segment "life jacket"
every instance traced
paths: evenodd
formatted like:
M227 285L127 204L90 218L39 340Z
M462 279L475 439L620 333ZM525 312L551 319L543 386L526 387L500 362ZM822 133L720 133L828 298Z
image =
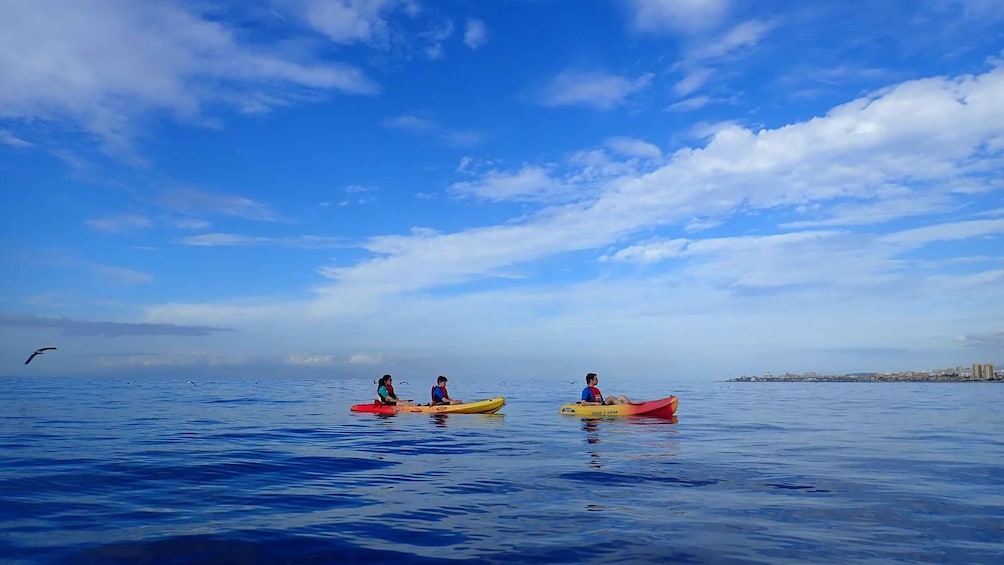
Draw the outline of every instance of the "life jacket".
M586 387L591 390L590 391L593 397L593 401L603 403L603 398L602 394L598 388L593 386Z
M378 393L379 401L384 404L396 404L396 400L393 400L397 397L391 384L386 384L382 385L387 389L387 398L380 397L379 392L379 386L378 389Z
M442 392L442 399L448 399L449 397L447 389L445 385L442 386L436 385L431 388L430 392L431 398L430 405L437 405L437 400L435 392L437 388L440 388Z

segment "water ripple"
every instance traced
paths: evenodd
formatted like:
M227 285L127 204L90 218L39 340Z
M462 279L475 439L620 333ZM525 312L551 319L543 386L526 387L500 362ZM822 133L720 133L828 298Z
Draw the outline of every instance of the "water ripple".
M6 393L0 424L0 563L333 563L337 562L578 563L699 563L992 562L1003 553L1000 518L1004 513L1004 424L996 388L943 385L906 387L878 384L705 384L676 387L681 403L678 419L581 420L556 414L556 402L531 397L514 381L501 415L368 415L348 412L349 399L371 397L372 383L309 379L209 380L176 379L95 382L85 379L0 379ZM499 378L463 396L497 396ZM652 385L618 392L641 397Z

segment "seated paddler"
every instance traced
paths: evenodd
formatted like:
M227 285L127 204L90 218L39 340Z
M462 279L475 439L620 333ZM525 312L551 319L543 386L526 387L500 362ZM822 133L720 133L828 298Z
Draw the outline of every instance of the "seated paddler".
M431 388L431 406L453 404L462 404L462 400L450 398L446 385L448 381L447 377L440 375L437 380L437 384Z

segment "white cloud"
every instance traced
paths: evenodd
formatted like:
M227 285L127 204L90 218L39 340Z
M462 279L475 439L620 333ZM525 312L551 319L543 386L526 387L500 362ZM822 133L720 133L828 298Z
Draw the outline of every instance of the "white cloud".
M205 247L239 247L268 246L302 248L328 248L345 246L335 238L309 235L282 238L225 233L208 233L182 238L177 242L183 245Z
M923 5L923 9L931 13L933 17L942 20L960 13L963 18L980 22L986 25L991 25L1004 20L1004 6L996 0L930 0Z
M464 44L471 49L476 49L483 45L487 42L487 29L482 21L475 19L467 19L464 35Z
M712 69L702 68L695 68L688 71L685 77L679 81L674 87L674 92L679 96L687 96L701 88L707 81L713 73Z
M833 287L872 285L895 279L906 280L943 266L942 262L907 259L905 254L934 242L957 240L1004 234L1004 220L989 220L945 223L883 235L842 231L803 231L761 236L728 237L699 240L672 239L629 246L603 258L612 262L656 263L672 259L684 259L691 262L679 272L689 273L698 280L739 287L766 287L796 284L811 284ZM993 282L1001 277L999 270L979 274L968 284ZM944 284L954 284L968 277L945 276Z
M380 353L375 354L371 353L355 353L350 355L347 362L354 365L380 365L383 361L383 357Z
M696 96L685 99L668 106L663 110L673 112L684 112L696 110L704 107L713 101L709 96Z
M408 0L299 0L295 5L303 16L308 24L327 36L332 41L340 44L365 43L384 48L388 47L390 36L390 27L388 18L397 11L413 16L417 13L418 7L415 2Z
M284 361L286 365L317 367L328 367L337 364L333 355L311 355L299 353L292 353L287 356Z
M717 26L728 16L731 6L731 0L629 0L628 4L631 14L633 27L644 32L658 32L667 31L686 34L698 33Z
M687 49L684 59L673 67L684 74L674 86L674 92L677 96L684 97L690 96L712 82L720 67L730 62L741 59L761 42L775 26L774 22L751 20L739 24L717 36L702 36L694 39L691 46ZM710 99L701 95L669 106L667 110L680 111L691 110L707 104Z
M689 233L702 231L720 226L724 223L724 219L702 218L692 218L684 227L684 231Z
M429 30L420 34L420 38L427 43L424 51L427 57L431 60L437 60L445 57L445 51L442 44L447 39L453 35L454 29L452 21L446 21L434 26Z
M430 134L438 129L438 125L429 120L412 115L403 115L383 121L385 126L405 130L416 134L425 135Z
M964 13L967 17L980 20L986 23L994 23L1004 21L1004 5L995 0L959 0L964 6Z
M991 217L1000 216L1004 216L1004 208L996 208L998 209L985 210L975 215L979 216Z
M735 56L737 52L747 50L759 44L768 33L774 29L775 23L755 20L750 20L737 25L718 37L700 44L688 53L688 60L692 63L715 61L722 58ZM702 77L705 81L708 77Z
M551 177L545 169L537 166L527 166L514 173L509 173L494 171L489 172L476 182L458 182L451 185L449 189L451 193L460 196L472 196L489 201L550 201L563 193L565 187L563 183Z
M679 150L658 170L609 179L581 195L581 200L551 207L511 223L446 234L374 238L366 246L379 257L353 265L321 270L339 285L377 285L386 288L389 281L402 281L394 286L407 291L482 277L497 277L513 266L559 253L598 248L652 227L685 223L695 216L721 218L742 209L758 210L793 207L836 199L872 201L888 186L907 181L932 194L948 195L945 181L962 178L991 188L994 179L981 173L999 164L999 155L984 153L985 140L1004 134L1004 107L997 102L1004 93L1004 68L999 67L982 75L952 79L935 78L911 81L834 108L824 116L771 130L751 131L731 124L719 128L705 147ZM453 190L492 199L529 198L556 190L552 174L530 164L516 173L489 172L479 181L455 184Z
M990 332L982 334L967 334L959 336L958 340L967 346L981 346L986 345L998 350L1004 349L1004 330L997 332Z
M907 217L927 215L952 210L951 199L946 195L932 195L914 194L908 190L902 197L882 198L867 202L837 203L826 207L820 219L789 222L780 224L781 228L796 229L810 227L864 225L870 225Z
M935 242L968 239L985 236L998 235L1004 233L1004 219L996 219L992 220L977 220L937 224L903 231L883 237L881 241L885 243L907 246L909 248L914 248Z
M621 178L638 173L639 170L657 165L659 159L650 158L646 159L636 155L629 154L630 151L643 152L650 156L654 154L651 148L647 148L643 145L630 145L623 143L619 145L615 142L616 149L607 144L607 149L592 149L575 152L568 157L566 164L573 172L563 177L564 187L559 191L555 191L555 195L561 195L564 200L581 201L602 191L602 183L614 178Z
M578 72L566 71L557 75L542 89L539 100L541 104L552 107L581 105L604 109L611 109L624 104L630 95L645 89L654 75L646 74L635 79L599 72Z
M236 217L256 221L272 222L281 220L280 216L267 205L239 195L213 193L192 188L179 188L166 191L160 196L160 203L167 208L179 212L189 214L206 214Z
M480 136L477 132L461 130L453 130L442 126L434 121L414 115L401 115L384 121L383 125L390 128L397 129L419 136L434 138L445 144L453 146L467 146L477 144L480 140Z
M661 150L656 146L643 140L624 137L615 137L606 140L605 145L612 150L623 155L645 159L659 159L663 156Z
M348 194L357 194L371 192L378 190L378 188L374 186L356 184L352 184L345 187L345 192Z
M197 122L206 107L216 102L242 107L248 99L257 99L256 105L274 106L292 100L301 92L336 90L353 94L374 93L378 87L359 70L346 65L317 63L305 57L295 58L263 46L242 43L232 29L204 15L172 4L103 0L84 3L42 0L6 3L0 29L0 77L0 118L52 121L68 119L101 138L113 150L127 152L144 119L156 111Z
M944 344L938 333L957 324L975 334L999 326L999 311L966 309L965 304L1002 304L1004 294L999 257L964 256L918 258L927 245L940 242L995 242L1001 238L1001 217L957 220L971 194L1003 190L997 181L1002 154L987 150L987 140L1004 136L1004 67L978 75L915 80L870 94L811 119L771 129L751 130L732 124L717 125L702 145L678 150L648 170L613 161L602 151L586 150L564 163L525 164L511 171L463 165L478 175L456 191L481 197L544 204L497 223L450 232L423 230L371 238L361 245L370 256L317 269L328 280L309 301L278 303L262 299L246 303L166 305L148 310L153 318L212 325L285 324L340 330L355 342L342 354L373 349L373 343L407 343L383 355L447 353L436 342L471 355L483 351L530 349L547 338L550 349L570 358L608 359L618 367L635 353L658 366L716 341L723 355L714 362L747 366L783 332L787 358L817 368L820 346L863 347L878 343L909 348L898 361L922 363L917 354ZM574 256L576 251L602 259L599 276L581 283L555 282L544 275L540 259ZM836 220L856 214L863 220L842 229L787 232L771 223ZM735 237L680 238L681 231L708 222L734 222ZM953 220L901 203L912 199L930 206L943 201ZM862 228L906 216L917 229ZM563 197L549 201L532 195L543 186ZM582 171L599 163L608 174L587 175ZM477 291L449 286L478 281ZM825 212L834 202L842 206L837 217ZM941 268L963 258L970 262L953 269ZM960 182L971 189L965 194L955 191ZM779 233L743 233L747 228ZM861 312L868 312L868 324L861 324Z
M178 229L189 230L202 230L207 229L211 226L210 222L202 219L192 218L183 218L172 219L169 223Z
M875 237L836 231L808 231L759 236L726 237L700 240L667 240L631 246L616 252L609 259L616 262L655 263L671 259L684 259L687 264L679 269L680 275L701 284L720 285L729 288L768 288L792 285L814 285L843 288L875 284L905 275L906 263L896 257L899 251L877 245Z
M437 43L426 47L424 51L427 58L431 60L435 60L442 59L445 55L445 51L441 44Z
M467 156L463 156L456 170L458 172L468 174L479 174L491 170L499 164L497 160L478 158Z
M2 144L17 148L25 148L33 146L34 144L19 137L7 130L0 129L0 144Z
M245 365L251 361L250 357L239 355L230 355L200 351L170 351L156 354L127 354L112 356L100 355L96 362L97 366L107 368L151 368L208 366L212 367Z
M134 229L143 229L151 227L152 223L147 217L137 214L123 214L104 218L90 219L86 221L87 225L93 229L100 231L111 232L119 232L128 231Z
M266 246L274 243L273 238L258 236L249 236L240 234L222 233L207 233L183 238L178 242L184 245L205 247L226 246Z
M85 262L87 267L102 278L109 284L116 286L131 286L153 282L153 276L147 273L127 268L108 265L92 262Z
M659 262L669 259L682 256L688 243L687 239L674 239L630 246L618 251L612 255L605 255L600 257L600 261L612 261L646 263Z

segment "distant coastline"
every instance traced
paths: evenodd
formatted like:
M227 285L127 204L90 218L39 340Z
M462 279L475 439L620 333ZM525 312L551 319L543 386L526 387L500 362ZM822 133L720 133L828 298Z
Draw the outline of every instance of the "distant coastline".
M725 382L1004 382L1004 371L991 371L987 374L974 375L971 371L957 369L929 371L915 371L891 373L858 373L839 375L822 375L814 373L793 374L789 373L777 376L767 373L761 376L754 375L750 376L745 375L729 379Z

